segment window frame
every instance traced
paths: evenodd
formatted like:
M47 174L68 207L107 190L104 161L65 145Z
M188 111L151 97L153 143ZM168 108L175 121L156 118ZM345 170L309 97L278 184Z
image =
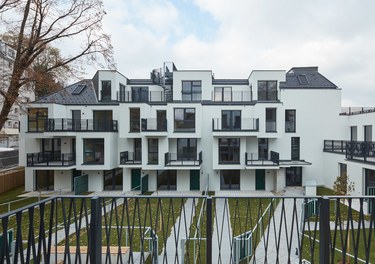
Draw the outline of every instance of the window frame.
M257 89L258 95L258 101L277 101L278 99L278 81L276 80L258 80L258 87L257 85L258 91ZM265 85L265 90L261 90L261 83L264 83ZM270 85L273 84L275 85L275 90L270 90L274 88Z
M285 132L288 133L295 133L296 131L296 110L294 109L286 109L285 112ZM287 124L292 124L292 126L289 131L287 128L290 126L287 126ZM289 113L294 113L291 115L287 114ZM292 118L289 117L293 116L292 117ZM292 119L294 120L289 120Z
M129 132L131 133L135 133L140 132L141 128L141 119L140 108L129 108ZM138 110L138 114L139 114L138 118L136 118L138 117L133 115L137 113L133 113L131 112Z
M131 102L149 102L149 87L147 86L135 86L131 87Z
M267 108L265 109L266 113L265 117L266 125L266 132L270 132L272 133L277 132L277 108ZM269 129L267 123L275 123L274 129L270 128ZM273 113L270 117L269 114L270 111L274 111L274 115Z
M112 84L111 80L101 80L101 100L105 101L109 101L112 100ZM109 87L108 85L109 83Z
M300 137L291 137L291 160L300 160Z
M222 118L221 126L222 130L235 131L240 131L242 128L242 111L240 110L222 110L221 113L221 120ZM225 114L227 117L226 119L228 122L224 128L224 118ZM235 122L238 121L236 118L237 117L238 117L237 113L238 114L239 112L239 123Z
M220 87L214 87L214 92L213 101L218 102L232 102L233 100L232 87L230 86L222 86ZM229 101L227 96L227 94L228 92L229 94ZM229 89L229 91L224 91L227 89ZM218 91L219 90L221 91ZM219 97L221 98L218 98Z
M240 164L241 161L241 157L240 152L241 148L240 146L241 142L240 138L219 138L218 141L218 163L221 164ZM222 156L226 156L226 159L222 159Z
M155 165L159 164L159 142L158 138L148 138L148 146L147 144L148 152L148 164L157 164ZM155 154L156 160L151 160L150 157L154 156ZM156 151L151 149L156 147ZM156 144L155 145L151 145L154 144L154 143L156 142Z
M194 133L196 129L196 113L195 108L174 108L174 132L192 132ZM176 120L176 111L180 111L182 110L184 112L182 113L183 119L181 120ZM194 114L194 120L187 119L188 115L187 114L187 110L191 111L192 110L194 112L189 114ZM191 123L194 125L191 127L185 127L184 124L188 124ZM180 123L184 126L181 128L178 127L180 126L176 124Z
M182 81L181 92L181 100L184 101L201 101L202 99L202 81L200 80L184 80ZM199 99L195 99L194 96L195 95L199 95ZM184 83L185 84L190 84L189 87L185 87ZM194 84L195 82L199 82L199 86L198 84ZM195 88L198 88L198 90L193 89ZM188 98L183 98L186 97L190 97L190 99ZM187 89L188 91L185 90Z
M105 162L105 142L104 138L84 138L83 141L83 165L103 165ZM86 155L89 153L93 153L93 161L88 161L85 159L89 156ZM87 150L88 146L87 147L88 142L92 144L93 149L89 151ZM101 153L101 156L97 158L95 157L97 153ZM102 149L100 149L99 145L102 145ZM96 163L95 160L98 159Z

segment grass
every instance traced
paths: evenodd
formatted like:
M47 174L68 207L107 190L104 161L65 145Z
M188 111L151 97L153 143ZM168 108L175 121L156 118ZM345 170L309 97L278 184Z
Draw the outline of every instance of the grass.
M25 193L24 188L24 186L22 186L17 188L10 191L5 192L1 194L0 195L0 215L8 212L9 206L5 203L13 202L10 205L10 210L15 210L22 207L29 205L38 201L38 197L32 197L28 198L18 197L21 195ZM21 200L16 202L13 201L19 200Z

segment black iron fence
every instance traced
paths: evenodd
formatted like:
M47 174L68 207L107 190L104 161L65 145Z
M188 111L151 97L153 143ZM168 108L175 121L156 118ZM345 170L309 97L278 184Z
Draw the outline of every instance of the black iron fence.
M248 166L278 166L279 164L279 154L278 152L270 151L270 157L268 157L268 152L265 156L258 153L250 153L246 152L245 155L245 159L247 167Z
M0 216L0 263L169 263L350 263L373 263L375 259L373 252L375 244L375 197L282 197L278 196L260 197L208 196L171 196L148 196L88 197L87 196L53 197Z
M129 91L120 91L118 92L117 93L117 101L122 102L164 102L165 100L165 93L162 91L151 91L142 93Z
M201 150L198 154L194 153L171 153L169 152L165 153L165 166L200 166L202 162L202 152Z
M350 160L356 160L371 163L375 163L375 142L369 141L358 141L336 140L324 140L324 147L323 151L327 152L331 152L341 154L345 154L346 158Z
M37 166L41 167L42 166L70 166L75 165L76 161L75 160L75 154L73 153L62 153L60 151L56 152L50 152L28 153L27 156L27 166L32 167Z
M58 132L62 131L67 132L71 131L78 132L92 131L111 132L118 132L118 120L111 120L89 119L81 119L59 118L47 118L42 121L44 122L39 121L39 125L36 130L36 128L30 125L31 120L29 119L28 132Z
M120 152L120 164L124 165L125 164L141 164L142 162L142 153L140 152L136 152L122 151L124 152Z
M257 118L242 118L234 120L229 120L218 118L213 118L212 121L212 131L228 131L232 132L237 131L241 132L251 131L256 132L254 131L259 131L259 119Z

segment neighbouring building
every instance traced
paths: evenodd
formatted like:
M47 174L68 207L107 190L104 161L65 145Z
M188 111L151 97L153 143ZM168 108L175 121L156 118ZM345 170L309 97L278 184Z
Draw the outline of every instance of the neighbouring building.
M19 143L19 128L20 116L24 112L22 108L22 104L34 100L35 98L33 91L25 86L20 89L20 93L19 98L12 108L8 116L8 118L0 132L0 147L18 147ZM0 92L5 93L9 85L11 76L13 69L13 65L16 54L16 51L4 42L0 40ZM0 110L2 106L4 99L2 95L0 95Z
M116 71L98 71L92 80L84 80L42 98L28 106L28 115L22 119L21 130L22 135L20 157L21 164L25 166L25 190L52 190L73 191L76 176L87 175L89 191L117 190L128 191L147 185L148 190L175 190L179 191L200 190L262 190L282 191L286 186L301 186L310 181L330 187L337 176L345 171L356 184L356 194L370 194L375 188L375 161L373 157L372 128L375 122L374 113L355 114L341 111L341 89L318 72L318 67L296 67L289 70L253 70L247 79L216 79L211 70L178 70L173 63L164 63L162 68L151 72L149 79L130 79Z

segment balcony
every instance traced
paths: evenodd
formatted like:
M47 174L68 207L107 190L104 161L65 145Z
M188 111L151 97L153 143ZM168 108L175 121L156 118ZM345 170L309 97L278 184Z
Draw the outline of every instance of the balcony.
M270 158L266 157L260 157L259 153L247 153L246 151L245 156L246 166L279 166L279 162L280 162L279 158L279 154L278 152L270 151Z
M41 152L37 153L28 153L27 156L27 166L30 167L57 167L72 166L76 164L75 158L75 154L73 153L50 152L49 152Z
M325 196L303 197L294 195L253 197L242 195L238 197L235 192L229 196L183 195L162 195L166 197L138 196L75 197L63 196L51 197L0 215L0 225L5 238L0 245L0 263L72 263L78 260L83 263L173 263L179 260L183 263L193 263L197 259L203 259L202 263L252 263L255 258L257 263L359 263L374 263L375 258L372 253L375 243L373 236L373 228L374 214L368 210L374 210L375 200L374 196L364 197L355 197L349 196L333 197Z
M151 91L147 93L142 94L136 93L134 93L130 91L121 91L117 92L117 101L120 102L147 102L165 102L165 98L164 91Z
M79 119L59 118L54 119L48 118L44 124L44 132L87 132L85 131L94 132L118 132L118 120L106 120L84 119ZM41 132L43 131L38 131Z
M276 121L266 121L266 132L277 132L277 125Z
M212 121L212 130L216 132L255 132L259 131L259 119L257 118L243 118L238 121L240 122L228 122L231 124L228 124L227 120L224 120L220 118L213 118Z
M335 140L324 140L324 147L323 151L328 152L340 154L345 154L346 159L350 160L363 162L370 163L375 163L375 142L371 141L357 141Z
M144 118L142 119L141 120L141 128L142 132L166 132L167 130L167 120L159 120L156 118Z
M120 164L123 165L129 165L138 164L142 164L142 155L141 153L137 153L133 152L123 151L124 152L120 152Z
M196 155L189 153L165 153L165 166L200 166L202 162L202 151L200 151L197 157Z
M211 95L212 99L210 99L214 102L218 102L222 103L229 102L251 102L252 100L252 91L219 91L217 92L213 91Z

